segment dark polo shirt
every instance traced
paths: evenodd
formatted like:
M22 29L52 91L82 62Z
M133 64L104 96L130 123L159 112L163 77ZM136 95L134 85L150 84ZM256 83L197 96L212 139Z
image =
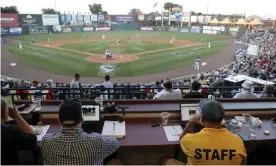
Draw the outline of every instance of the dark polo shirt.
M19 164L19 160L18 153L19 150L30 150L36 146L37 139L36 135L21 132L18 128L7 125L2 125L1 123L1 165L15 165Z

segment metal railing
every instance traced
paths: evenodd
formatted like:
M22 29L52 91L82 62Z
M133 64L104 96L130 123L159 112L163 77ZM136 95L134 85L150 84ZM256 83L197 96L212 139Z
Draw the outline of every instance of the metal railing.
M32 100L36 98L40 98L43 100L62 100L70 98L77 98L81 100L93 100L98 97L102 97L104 100L115 99L152 99L157 93L164 88L130 86L118 87L120 86L112 88L97 87L91 88L79 88L75 89L67 87L47 88L38 88L34 89L30 88L19 88L9 89L9 91L12 101L19 100ZM208 98L208 95L213 95L217 98L231 98L238 92L239 92L242 87L208 87L200 89L199 92L202 92L204 98ZM189 92L190 87L176 87L182 91L183 96ZM254 90L255 93L258 93L262 91L263 87L255 87Z

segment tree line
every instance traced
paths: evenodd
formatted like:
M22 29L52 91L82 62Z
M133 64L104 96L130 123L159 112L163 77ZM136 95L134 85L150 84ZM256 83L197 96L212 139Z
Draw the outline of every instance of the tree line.
M99 14L108 15L108 12L105 10L103 10L102 4L94 3L93 4L89 4L88 7L89 11L93 14ZM15 6L7 6L5 7L1 7L1 13L19 13L18 8ZM56 11L55 9L51 8L43 8L41 10L43 14L60 14L60 11ZM166 10L170 10L175 7L179 7L182 8L182 6L178 4L170 3L172 2L168 2L164 4L164 9ZM143 11L137 8L132 8L134 9L129 9L131 10L127 13L130 15L134 15L143 14ZM148 14L150 14L156 15L161 13L158 12L152 12Z

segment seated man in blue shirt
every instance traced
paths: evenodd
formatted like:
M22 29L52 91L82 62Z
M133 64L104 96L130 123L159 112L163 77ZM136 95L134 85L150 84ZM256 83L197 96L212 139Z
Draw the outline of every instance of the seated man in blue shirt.
M45 165L102 165L105 158L116 152L119 147L119 142L115 137L109 136L102 136L101 134L95 133L89 134L84 132L81 128L83 122L82 111L81 109L82 105L78 100L74 99L64 100L59 109L59 121L62 127L62 132L54 134L49 134L44 137L42 141L41 148L43 159Z

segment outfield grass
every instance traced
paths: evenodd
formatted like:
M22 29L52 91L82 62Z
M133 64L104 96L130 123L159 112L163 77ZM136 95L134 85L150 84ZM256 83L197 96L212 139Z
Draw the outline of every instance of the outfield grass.
M136 34L139 34L141 38L142 37L164 38L166 38L171 39L174 35L178 41L179 40L199 41L202 39L205 41L210 41L223 40L233 38L232 36L220 35L215 35L196 33L189 33L171 32L167 32L147 31L111 31L107 32L81 32L61 33L57 33L50 35L50 34L28 35L12 36L11 38L19 40L31 42L32 39L34 39L38 42L43 41L47 41L50 37L52 41L64 39L79 39L83 38L83 34L86 34L87 37L90 37L101 38L103 34L108 38L110 37L112 38L131 37L136 37Z
M81 43L77 43L69 44L61 46L61 47L80 51L84 51L91 53L104 55L105 52L107 48L111 48L110 49L113 54L128 54L142 52L153 50L157 50L161 49L170 48L174 46L172 44L156 43L152 43L148 42L131 40L126 40L128 41L121 41L119 46L116 45L115 41L105 41L95 42ZM109 46L112 45L114 46Z
M102 75L99 70L101 64L89 62L85 59L87 55L72 53L74 52L60 50L28 44L24 44L23 50L19 49L17 44L9 44L8 47L11 53L18 58L20 62L32 65L33 66L38 69L46 71L53 73L67 75L72 75L72 73L79 72L83 76L100 76ZM135 76L161 72L170 70L178 68L188 64L192 64L195 58L195 57L199 56L203 60L213 55L227 45L223 42L217 42L212 44L212 48L208 49L207 45L176 49L168 51L164 51L155 53L144 54L139 56L139 60L127 63L119 64L116 65L117 67L114 73L110 75L117 76ZM47 53L52 55L42 56L37 54L37 53L41 54ZM197 50L193 50L196 48L201 48ZM179 55L170 55L173 53Z

